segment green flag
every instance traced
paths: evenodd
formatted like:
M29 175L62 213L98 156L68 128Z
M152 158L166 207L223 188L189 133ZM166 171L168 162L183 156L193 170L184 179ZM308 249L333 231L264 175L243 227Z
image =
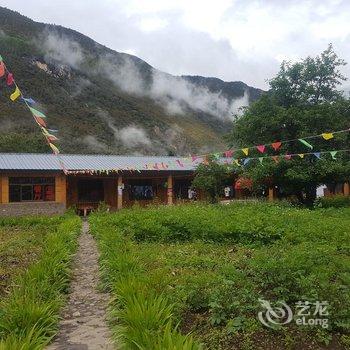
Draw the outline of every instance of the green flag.
M259 157L259 160L262 165L263 161L264 157Z
M337 154L337 151L331 151L330 153L332 157L332 159L336 160L334 159L336 159L335 155Z
M303 139L298 139L301 143L308 147L308 148L313 149L313 146L309 143Z

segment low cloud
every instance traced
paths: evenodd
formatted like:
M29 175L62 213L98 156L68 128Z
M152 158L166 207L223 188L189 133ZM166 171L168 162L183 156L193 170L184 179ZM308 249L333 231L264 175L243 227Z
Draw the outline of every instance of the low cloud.
M105 152L108 148L109 147L105 144L99 141L96 137L91 135L88 135L82 138L82 143L86 145L91 149L97 152Z
M97 66L98 73L102 73L106 77L125 92L138 95L146 95L145 91L146 87L141 73L139 69L133 61L125 55L124 57L121 57L120 61L116 61L116 59L112 55L100 56Z
M175 115L184 115L192 110L206 113L221 119L230 119L233 114L237 114L241 106L247 106L249 102L249 97L247 91L242 97L231 100L227 99L221 92L211 92L208 88L194 84L182 77L178 77L155 70L141 61L137 62L138 59L126 54L120 54L116 55L108 54L99 56L93 69L89 68L89 74L101 75L108 79L116 86L127 93L139 96L146 96L151 98L164 108L168 114ZM43 38L40 42L45 52L45 59L49 62L55 61L69 66L83 70L85 69L83 62L88 61L89 57L85 57L84 51L78 43L54 32L43 32ZM87 80L81 79L76 83L77 89L73 96L80 94L83 89L91 83Z
M119 129L114 125L113 120L109 113L103 110L99 109L97 113L104 122L106 123L113 133L116 141L121 143L125 147L129 149L136 148L140 146L144 146L152 150L152 143L146 131L141 127L134 125L130 125Z
M73 68L79 68L82 63L84 58L84 54L82 49L80 45L76 42L63 35L61 35L56 32L48 31L44 31L40 37L36 41L37 46L42 48L45 53L44 57L46 62L51 63L58 62L69 66Z
M119 134L120 139L125 146L129 148L132 148L140 146L151 146L151 142L145 130L142 128L135 126L129 126L124 128L120 129Z

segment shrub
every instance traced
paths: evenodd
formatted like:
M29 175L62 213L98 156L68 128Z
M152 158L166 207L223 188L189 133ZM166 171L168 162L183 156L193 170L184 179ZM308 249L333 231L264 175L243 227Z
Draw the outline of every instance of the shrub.
M317 198L315 202L315 207L324 208L328 208L332 207L337 208L346 207L350 207L350 196L339 195L335 195L333 196L329 196Z

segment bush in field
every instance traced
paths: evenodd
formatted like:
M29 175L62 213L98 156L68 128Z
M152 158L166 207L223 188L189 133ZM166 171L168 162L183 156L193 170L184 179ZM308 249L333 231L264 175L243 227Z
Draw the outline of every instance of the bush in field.
M76 238L80 230L80 221L79 217L69 217L55 218L57 227L53 232L49 232L40 259L35 263L23 274L17 278L9 296L1 301L0 306L0 349L12 350L19 349L40 349L50 341L57 331L58 317L59 310L64 300L63 295L66 291L69 283L71 258L76 248ZM27 225L39 222L46 225L54 220L46 218L20 219ZM13 223L11 218L8 223Z
M194 181L193 179L192 184L194 188L203 190L207 194L209 198L211 203L217 203L219 197L223 190L225 181L228 178L233 175L228 171L227 166L220 164L212 159L209 159L208 164L201 164L196 168Z
M332 207L337 208L346 207L350 207L350 196L339 195L335 195L333 196L325 197L321 197L316 200L315 203L315 207L326 208L330 208Z

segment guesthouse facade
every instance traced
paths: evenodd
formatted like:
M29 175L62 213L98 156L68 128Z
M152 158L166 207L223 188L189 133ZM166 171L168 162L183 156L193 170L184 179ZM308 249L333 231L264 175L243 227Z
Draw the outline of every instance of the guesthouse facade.
M153 203L164 204L171 204L188 200L188 191L194 175L194 165L190 162L181 162L175 157L153 157L98 155L60 155L60 157L50 154L34 154L0 153L0 216L43 214L56 214L63 213L67 208L74 207L79 211L86 212L96 208L103 202L112 210L116 210L138 204L142 206Z

